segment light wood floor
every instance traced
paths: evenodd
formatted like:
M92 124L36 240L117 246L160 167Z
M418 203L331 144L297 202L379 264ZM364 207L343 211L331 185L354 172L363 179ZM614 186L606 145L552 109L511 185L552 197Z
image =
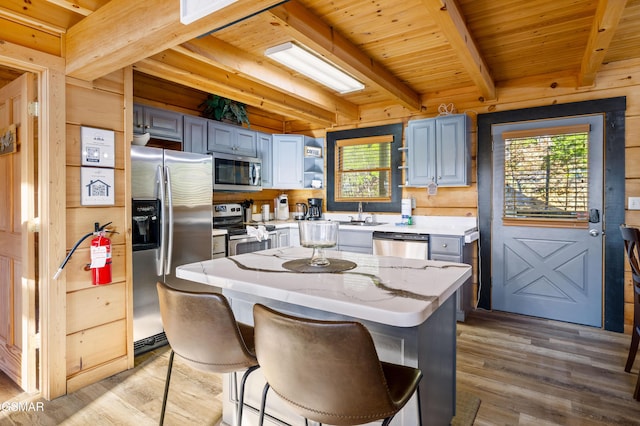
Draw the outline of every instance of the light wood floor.
M577 325L493 312L478 311L471 314L466 322L458 324L458 356L457 381L458 389L474 394L482 400L474 425L640 425L640 403L631 398L640 365L640 354L631 373L624 373L624 367L630 336ZM136 425L157 424L168 353L165 348L157 350L159 362L149 363L149 354L136 358L136 368L103 381L89 393L80 392L44 403L44 411L35 414L0 412L0 425L34 424L45 425ZM218 419L213 413L220 407L220 377L195 372L175 361L166 425L213 425ZM0 404L13 399L25 401L26 397L0 373ZM69 408L79 399L84 408L78 412Z
M477 311L471 314L466 322L458 325L457 387L476 394L482 401L474 425L640 425L640 403L632 398L640 364L640 353L631 374L623 371L631 336L577 325L502 313Z

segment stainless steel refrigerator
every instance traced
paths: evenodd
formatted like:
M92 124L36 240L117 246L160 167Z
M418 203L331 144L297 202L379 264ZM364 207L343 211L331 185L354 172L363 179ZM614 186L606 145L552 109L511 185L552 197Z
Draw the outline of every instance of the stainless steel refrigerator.
M132 146L131 152L132 222L133 274L134 353L139 354L167 343L160 316L156 282L162 280L173 287L198 291L211 290L210 287L176 278L175 273L176 266L212 258L212 156L141 146Z

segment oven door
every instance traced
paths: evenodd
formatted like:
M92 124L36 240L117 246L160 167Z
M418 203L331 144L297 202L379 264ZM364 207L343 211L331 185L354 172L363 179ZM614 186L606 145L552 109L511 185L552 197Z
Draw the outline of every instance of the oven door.
M269 238L259 241L256 237L252 236L230 237L228 245L229 256L237 255L245 253L249 253L267 249L276 248L276 244L277 240L276 233L269 233Z

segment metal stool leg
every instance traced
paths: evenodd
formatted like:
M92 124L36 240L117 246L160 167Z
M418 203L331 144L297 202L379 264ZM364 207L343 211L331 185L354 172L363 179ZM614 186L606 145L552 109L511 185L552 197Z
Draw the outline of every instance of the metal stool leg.
M243 375L241 382L239 393L237 416L238 421L237 426L242 426L242 418L244 402L244 389L246 381L250 373L260 367L256 365L247 369Z
M260 410L259 422L258 424L259 426L263 426L264 416L265 415L266 397L270 386L269 383L266 383L263 389L263 391Z
M169 388L172 369L173 362L174 358L174 352L175 351L171 350L168 366L166 379L163 399L161 413L159 424L161 426L163 425L166 406L167 399Z

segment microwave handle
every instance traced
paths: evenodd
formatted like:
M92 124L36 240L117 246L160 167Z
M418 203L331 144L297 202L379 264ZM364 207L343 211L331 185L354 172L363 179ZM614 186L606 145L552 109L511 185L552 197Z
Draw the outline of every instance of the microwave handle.
M251 168L251 184L254 185L258 185L260 181L260 168L256 163L252 163Z

